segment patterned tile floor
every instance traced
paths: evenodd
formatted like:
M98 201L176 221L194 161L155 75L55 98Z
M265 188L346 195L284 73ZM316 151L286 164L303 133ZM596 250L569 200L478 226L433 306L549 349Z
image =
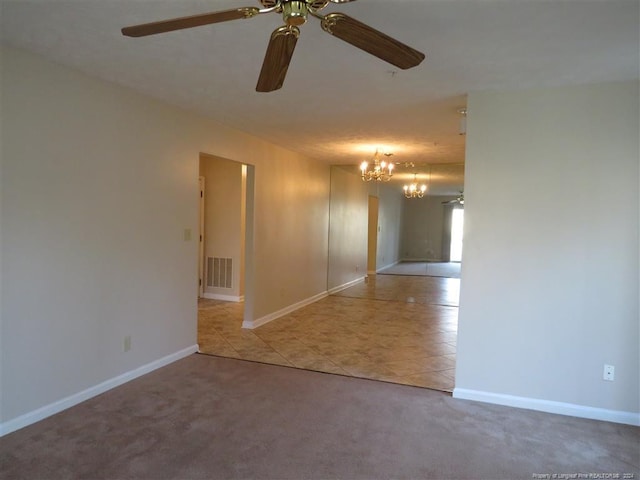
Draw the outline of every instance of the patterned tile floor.
M447 391L452 391L454 384L459 286L459 279L448 278L387 275L370 276L367 280L253 330L241 329L243 304L203 299L199 300L198 340L201 353L249 360L357 377L379 380Z

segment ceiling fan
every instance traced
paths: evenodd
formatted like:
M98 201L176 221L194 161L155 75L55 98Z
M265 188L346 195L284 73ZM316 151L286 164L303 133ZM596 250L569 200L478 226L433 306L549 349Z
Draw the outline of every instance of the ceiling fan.
M460 205L464 205L464 196L463 191L461 191L459 196L455 199L443 202L442 203L442 204L447 205L455 205L459 204Z
M341 13L331 13L324 15L317 13L330 3L346 3L355 0L259 0L264 8L252 7L242 7L228 10L183 17L126 27L121 29L123 36L140 37L189 28L240 19L249 19L261 14L273 12L282 14L285 24L274 31L271 35L256 88L257 92L268 92L280 89L283 84L300 32L298 27L306 22L308 15L318 18L322 29L326 32L399 68L406 69L419 65L425 57L424 54L377 30L351 17Z

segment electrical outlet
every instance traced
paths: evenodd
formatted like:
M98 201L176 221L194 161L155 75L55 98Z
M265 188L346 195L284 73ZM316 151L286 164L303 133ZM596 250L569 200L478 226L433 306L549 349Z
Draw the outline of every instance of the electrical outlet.
M359 265L356 265L355 267L355 271L358 272L359 272Z
M126 352L130 351L131 349L131 336L125 336L124 338L123 347L123 351Z
M614 381L615 377L615 368L614 366L605 364L604 366L603 375L603 380L610 381Z

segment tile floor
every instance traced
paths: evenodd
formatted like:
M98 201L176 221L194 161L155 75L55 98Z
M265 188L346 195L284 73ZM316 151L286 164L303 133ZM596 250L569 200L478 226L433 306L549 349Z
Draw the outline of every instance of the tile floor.
M202 353L398 383L452 392L454 384L459 286L459 279L449 278L384 275L371 276L367 280L253 330L242 330L243 304L203 299L199 300L198 342Z

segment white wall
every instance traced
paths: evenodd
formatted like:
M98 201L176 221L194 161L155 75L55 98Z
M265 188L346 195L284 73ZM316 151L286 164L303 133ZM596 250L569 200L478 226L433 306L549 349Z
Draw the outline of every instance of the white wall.
M2 48L2 191L1 232L2 393L1 422L6 422L173 353L192 347L196 342L197 241L184 241L184 228L198 232L198 163L200 151L255 166L254 244L256 261L252 310L257 318L326 291L329 167L227 127L19 51ZM123 337L132 335L132 351L123 353ZM278 282L273 282L273 272L278 272Z
M633 423L639 419L639 211L638 82L504 93L473 93L468 98L467 148L465 188L465 246L460 298L456 396L566 412ZM602 378L604 363L616 366L615 382L605 382Z

